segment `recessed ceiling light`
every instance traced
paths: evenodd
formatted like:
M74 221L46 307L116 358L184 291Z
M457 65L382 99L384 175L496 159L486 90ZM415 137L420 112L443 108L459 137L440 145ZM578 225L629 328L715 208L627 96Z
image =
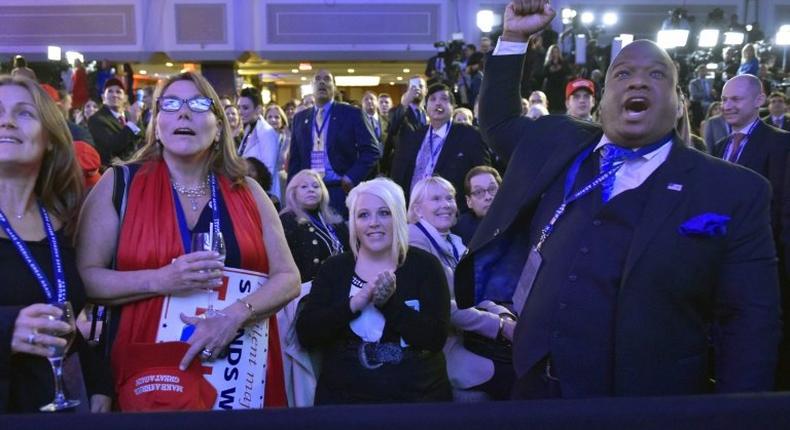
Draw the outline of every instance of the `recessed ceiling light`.
M299 70L297 69L291 69L291 73L296 74L300 73L299 72Z
M398 76L397 75L396 80L400 81L404 79L403 78L402 76Z
M306 77L302 76L301 79L302 81L306 81L308 79Z
M394 86L395 84L395 82L389 82L389 85Z
M355 69L351 68L350 68L346 70L348 71L347 72L352 74L355 73Z
M171 62L167 62L165 63L166 67L173 67L174 65L175 64Z
M404 68L403 71L403 73L410 73L410 69L408 68Z
M154 77L159 77L160 76L159 73L154 73Z
M141 70L138 72L142 75L146 75L148 74L147 70Z

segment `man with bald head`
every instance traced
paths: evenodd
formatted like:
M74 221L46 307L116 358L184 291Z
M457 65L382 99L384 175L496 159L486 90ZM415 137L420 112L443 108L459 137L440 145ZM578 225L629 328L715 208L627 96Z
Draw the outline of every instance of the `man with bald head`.
M680 103L677 72L668 54L651 41L639 40L623 48L608 69L600 109L600 124L575 121L564 115L550 115L534 120L520 116L520 75L529 36L547 26L556 14L546 0L522 0L509 3L503 17L504 31L488 61L481 94L480 126L489 143L509 164L500 189L455 273L455 290L458 307L467 308L488 300L512 307L519 317L512 339L515 373L514 398L683 395L711 392L762 391L772 389L779 334L779 303L775 251L771 240L769 183L757 174L690 149L673 131L683 109Z
M790 218L787 213L790 208L790 186L787 175L788 154L790 154L790 133L764 123L759 117L759 109L765 103L766 97L760 79L750 74L743 74L734 77L726 82L722 90L722 115L729 127L730 135L717 142L713 155L748 168L760 174L770 182L772 187L771 221L774 239L778 251L784 316L790 315L790 286L788 282L790 245ZM790 323L790 318L785 317L784 336L777 384L780 389L790 389Z
M334 77L331 72L325 69L319 69L314 76L312 82L315 105L298 113L294 117L288 168L288 180L304 169L314 169L321 175L330 194L330 205L347 219L347 209L345 203L346 194L357 184L368 177L374 169L381 156L381 150L372 130L367 126L361 110L348 104L334 101L336 89Z

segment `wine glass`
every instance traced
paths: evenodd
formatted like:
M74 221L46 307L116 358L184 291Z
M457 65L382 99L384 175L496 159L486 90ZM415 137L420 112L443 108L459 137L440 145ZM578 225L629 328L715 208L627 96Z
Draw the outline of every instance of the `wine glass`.
M46 334L62 338L68 342L65 346L49 346L50 352L48 359L53 371L55 387L54 400L50 403L41 407L40 411L53 412L74 407L80 404L80 400L71 400L66 398L63 388L63 360L76 335L76 328L74 311L70 302L49 304L61 309L62 313L58 320L65 322L70 326L70 330L65 333L58 331L42 331Z
M191 252L206 251L216 251L219 255L217 259L224 264L226 257L226 247L223 236L221 232L216 232L212 228L210 232L192 233ZM216 312L213 306L213 297L215 292L213 288L207 288L206 290L208 294L208 304L206 312L206 317L210 317L215 316Z

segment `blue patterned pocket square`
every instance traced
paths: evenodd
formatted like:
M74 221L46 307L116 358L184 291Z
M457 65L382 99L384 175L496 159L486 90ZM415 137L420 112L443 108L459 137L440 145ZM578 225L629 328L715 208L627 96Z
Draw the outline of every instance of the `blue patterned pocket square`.
M727 225L731 218L729 216L712 213L706 213L695 216L689 219L680 226L678 230L680 234L690 237L724 237L727 233Z

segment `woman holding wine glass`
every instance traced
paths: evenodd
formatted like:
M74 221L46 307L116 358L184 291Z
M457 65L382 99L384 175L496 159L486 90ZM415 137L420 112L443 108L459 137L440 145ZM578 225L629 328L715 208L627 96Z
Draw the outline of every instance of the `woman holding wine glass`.
M111 389L108 378L101 378L101 364L74 329L74 310L81 310L85 302L85 292L77 271L71 235L82 192L82 177L65 120L50 97L33 81L18 77L1 76L0 81L0 270L3 279L0 291L0 412L29 412L68 409L79 403L70 398L77 393L63 393L63 358L74 360L74 352L78 350L90 399L88 407L94 412L109 411Z
M217 94L205 78L195 73L187 72L168 78L157 90L146 143L127 165L129 178L125 194L125 208L114 206L115 175L126 174L122 169L109 169L87 198L80 219L78 249L79 268L91 297L104 303L122 304L121 318L111 357L118 390L132 368L139 368L138 359L127 352L138 345L161 345L175 342L154 344L165 295L193 294L205 296L205 307L214 295L205 293L222 285L222 251L215 246L221 235L225 250L224 265L269 274L264 286L237 301L201 318L184 315L180 318L194 330L186 340L186 352L174 361L182 372L192 367L194 359L214 361L243 327L252 322L269 317L269 345L265 405L283 405L282 368L276 323L271 316L298 294L298 272L288 249L278 217L266 194L254 180L246 177L247 166L235 151L227 119ZM213 238L205 250L191 249L193 233L209 233Z

